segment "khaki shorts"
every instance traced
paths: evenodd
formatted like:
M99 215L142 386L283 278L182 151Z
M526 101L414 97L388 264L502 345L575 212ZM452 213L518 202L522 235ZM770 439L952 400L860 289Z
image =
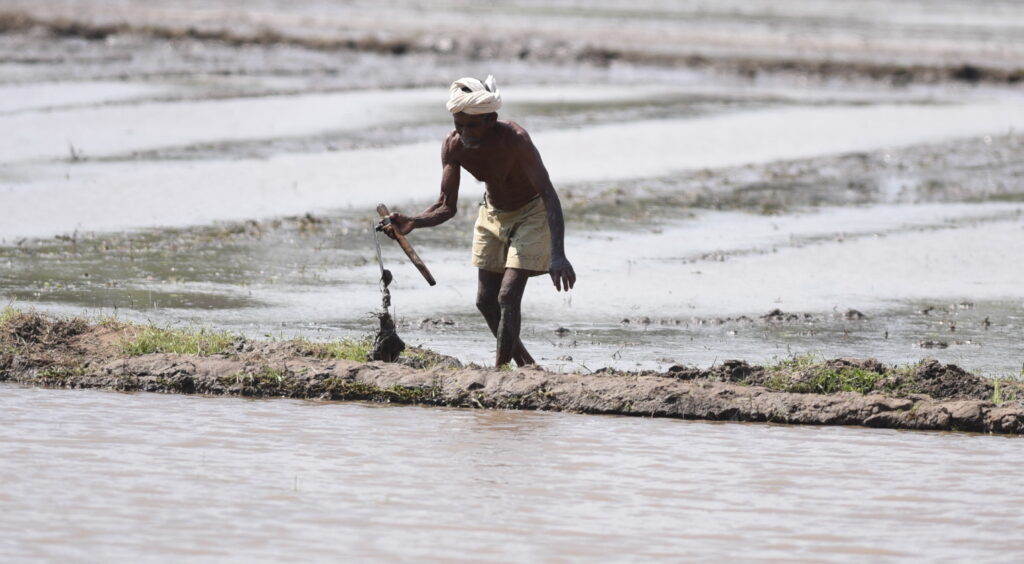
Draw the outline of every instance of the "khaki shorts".
M506 268L514 268L543 273L550 271L551 253L551 238L545 206L541 198L537 197L518 210L512 211L503 211L492 207L486 199L480 205L479 214L474 229L473 252L472 264L481 269L494 272L504 272Z

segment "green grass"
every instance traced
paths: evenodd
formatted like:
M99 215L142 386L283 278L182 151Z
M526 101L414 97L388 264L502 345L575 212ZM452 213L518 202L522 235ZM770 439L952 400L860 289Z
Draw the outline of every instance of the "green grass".
M368 400L377 402L410 404L417 403L429 403L441 397L441 391L437 386L423 387L410 387L395 385L388 388L384 388L341 378L328 378L323 381L324 392L327 397L336 400Z
M223 332L215 332L202 329L198 331L179 331L162 329L151 326L144 326L132 337L127 338L120 344L123 353L133 356L154 353L167 353L201 355L210 355L230 351L235 337Z
M919 380L915 377L915 373L920 365L927 361L923 360L915 364L911 365L896 367L891 369L883 386L881 391L903 397L912 394L917 394L922 393Z
M71 378L84 376L87 372L84 366L79 364L70 366L58 365L52 365L40 370L34 380L35 383L47 386L65 386Z
M840 392L855 392L863 394L871 392L876 384L883 376L875 372L856 368L843 368L841 369L823 369L809 379L794 385L792 391L810 393L830 394Z
M1004 379L993 379L993 393L991 398L992 404L1001 405L1006 402L1012 402L1017 401L1018 397L1017 388L1013 385L1018 383L1014 378L1008 378Z
M277 369L267 364L263 364L253 371L240 372L231 376L219 378L221 384L229 387L238 386L240 395L257 397L272 396L278 396L291 397L299 392L300 385L293 375L286 371Z
M1004 400L1001 387L1003 386L1000 380L995 380L993 383L993 394L991 400L993 404L999 405L1003 404L1005 400Z
M339 341L321 342L311 342L304 339L296 339L296 344L300 353L305 355L323 359L330 359L349 360L359 362L366 362L372 349L373 341L369 338L361 339L343 339Z
M410 360L409 365L418 369L428 370L443 366L451 368L459 366L456 361L454 367L451 359L428 349L416 347L407 347L402 356Z
M11 319L18 315L20 312L11 306L9 305L0 310L0 325L4 325Z
M854 392L865 394L875 390L876 385L884 378L882 374L856 367L831 367L810 355L800 355L767 367L768 376L764 384L768 389L794 393L806 393L829 394L841 392Z
M812 368L821 364L820 360L812 354L804 354L802 355L796 355L773 364L765 366L766 371L773 373L785 373L797 371L801 371Z

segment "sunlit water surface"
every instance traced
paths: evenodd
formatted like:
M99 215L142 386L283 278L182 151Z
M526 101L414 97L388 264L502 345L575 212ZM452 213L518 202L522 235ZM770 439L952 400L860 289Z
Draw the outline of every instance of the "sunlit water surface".
M543 413L387 407L359 404L46 390L0 384L0 508L0 560L7 562L214 562L384 560L504 561L676 559L713 561L1015 561L1023 551L1024 487L1018 477L1024 454L1018 439L958 434L712 423Z

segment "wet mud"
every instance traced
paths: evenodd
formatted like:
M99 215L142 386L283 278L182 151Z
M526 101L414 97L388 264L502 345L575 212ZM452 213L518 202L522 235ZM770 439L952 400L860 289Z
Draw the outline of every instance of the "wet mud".
M215 42L233 47L260 46L285 46L323 52L357 52L393 56L424 55L463 58L593 65L599 67L623 64L699 69L734 74L752 79L761 74L788 74L818 78L866 79L885 82L900 86L915 83L961 82L968 83L1017 84L1024 80L1024 68L985 64L981 61L961 62L936 61L925 63L851 60L840 58L817 59L794 53L762 53L757 55L707 51L694 48L660 51L649 46L623 47L594 38L576 40L538 34L525 37L515 34L460 34L454 35L431 33L366 33L355 30L338 30L334 33L317 35L264 26L253 29L236 29L206 25L161 24L124 21L92 21L9 10L0 13L0 33L45 34L57 39L75 39L105 43L116 37L133 36L154 40Z
M55 319L7 310L0 326L0 381L50 387L93 388L127 391L369 401L474 408L539 410L711 420L821 425L857 425L886 428L1024 434L1024 388L1019 381L990 381L954 366L926 360L914 366L892 367L871 359L834 359L816 363L797 358L776 366L755 366L735 359L706 369L675 365L665 372L627 372L604 370L591 374L557 374L538 368L499 370L460 365L456 360L422 353L393 364L326 358L295 342L252 341L237 337L221 351L207 355L159 353L127 355L124 345L141 327L114 321L90 323L80 319Z

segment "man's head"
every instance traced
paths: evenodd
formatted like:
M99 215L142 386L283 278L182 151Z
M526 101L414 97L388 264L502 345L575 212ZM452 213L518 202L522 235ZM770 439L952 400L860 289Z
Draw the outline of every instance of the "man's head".
M450 96L445 108L453 114L456 128L459 133L464 145L471 148L477 146L496 121L497 117L496 111L501 108L502 104L501 94L497 89L493 76L488 76L484 83L472 77L465 77L454 81L450 87Z
M495 112L484 114L469 114L460 112L453 115L454 124L456 131L459 135L460 141L464 147L472 149L479 147L483 140L493 128L497 120L497 113Z

